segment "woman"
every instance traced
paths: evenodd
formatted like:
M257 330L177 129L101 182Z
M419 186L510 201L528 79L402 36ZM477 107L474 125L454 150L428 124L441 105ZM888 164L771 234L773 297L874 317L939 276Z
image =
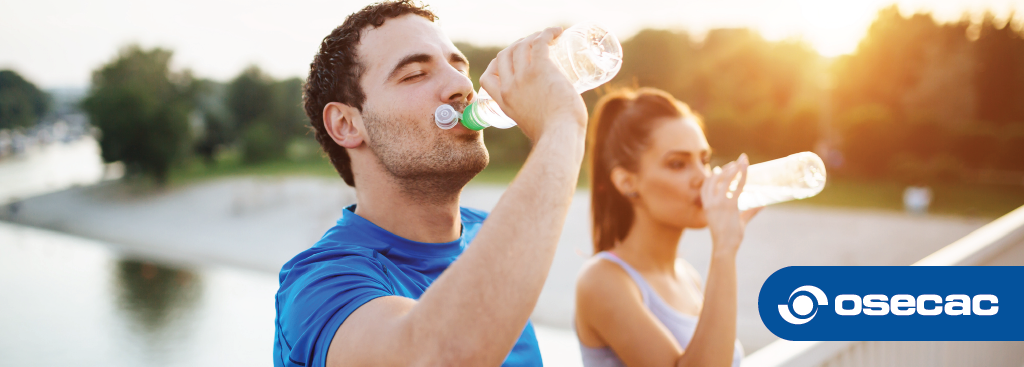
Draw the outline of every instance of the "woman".
M591 126L591 173L594 246L595 256L584 265L577 283L575 327L579 338L585 366L739 366L744 351L736 339L736 255L746 224L758 210L738 211L737 198L744 185L748 161L746 155L712 172L709 166L710 150L699 118L684 104L663 91L646 88L609 94L598 103ZM698 273L684 260L676 258L677 248L684 229L709 227L713 246L706 291L702 290Z

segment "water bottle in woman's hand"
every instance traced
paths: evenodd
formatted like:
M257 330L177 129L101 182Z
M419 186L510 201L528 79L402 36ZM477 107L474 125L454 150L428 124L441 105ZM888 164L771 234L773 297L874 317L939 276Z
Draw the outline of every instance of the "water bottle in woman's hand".
M738 200L739 209L744 210L792 200L808 198L821 192L824 187L826 179L825 166L820 157L811 152L801 152L786 157L752 165L748 167L747 180Z

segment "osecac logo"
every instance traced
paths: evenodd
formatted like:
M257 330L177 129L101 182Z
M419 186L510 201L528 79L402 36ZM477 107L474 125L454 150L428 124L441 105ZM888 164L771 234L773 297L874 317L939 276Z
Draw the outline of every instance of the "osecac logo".
M885 294L870 294L862 297L854 294L842 294L837 296L834 301L835 313L841 316L855 316L863 314L870 316L884 316L890 313L899 316L909 316L915 313L925 316L934 316L943 313L950 316L967 316L972 314L982 316L991 316L998 313L998 297L991 294L980 294L973 297L963 294L952 294L945 297L945 304L943 304L943 298L935 294L926 294L915 297L907 294L896 294L891 299ZM828 300L823 291L814 286L806 285L798 288L791 293L787 304L777 305L781 316L788 323L797 325L809 322L816 314L819 306L828 305Z
M775 335L785 340L804 341L854 340L863 341L931 340L1024 341L1024 332L1017 325L1024 325L1024 289L1019 282L1024 276L1024 266L792 266L778 270L766 279L758 295L758 313L765 326Z
M828 301L823 291L816 287L807 285L798 288L791 293L787 304L778 305L779 312L783 319L792 324L803 324L811 320L816 314L819 305L828 305Z
M935 316L941 313L951 316L971 315L988 316L995 315L998 311L998 298L991 294L979 294L972 297L962 294L952 294L945 297L945 302L943 306L943 298L935 294L924 294L916 297L906 294L895 294L890 300L885 294L870 294L862 297L852 294L842 294L835 298L835 312L841 316L854 316L862 314L873 316L883 316L891 313L898 316L909 316L915 313L925 316ZM851 308L846 308L846 304L852 304Z

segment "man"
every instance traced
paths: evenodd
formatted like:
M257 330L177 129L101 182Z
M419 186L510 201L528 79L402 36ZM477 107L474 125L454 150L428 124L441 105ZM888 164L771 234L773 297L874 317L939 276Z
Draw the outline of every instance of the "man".
M319 142L346 183L357 188L357 204L344 209L342 218L316 245L296 256L282 267L277 303L275 366L498 366L541 365L537 342L528 319L548 273L576 183L583 155L587 116L584 102L548 57L548 46L562 32L557 27L530 35L499 52L479 81L533 143L532 153L491 214L459 207L459 196L465 184L488 164L481 133L460 127L445 131L434 126L433 111L443 103L462 111L474 96L466 59L434 23L433 13L406 0L371 5L349 16L344 23L325 38L311 66L305 93L305 106Z

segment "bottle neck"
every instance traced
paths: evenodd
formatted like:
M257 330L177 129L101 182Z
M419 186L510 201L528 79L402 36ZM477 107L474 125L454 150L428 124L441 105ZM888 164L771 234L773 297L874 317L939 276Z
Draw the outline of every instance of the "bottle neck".
M477 131L482 130L490 126L480 115L478 110L480 103L471 103L466 107L461 120L462 125L471 130Z

